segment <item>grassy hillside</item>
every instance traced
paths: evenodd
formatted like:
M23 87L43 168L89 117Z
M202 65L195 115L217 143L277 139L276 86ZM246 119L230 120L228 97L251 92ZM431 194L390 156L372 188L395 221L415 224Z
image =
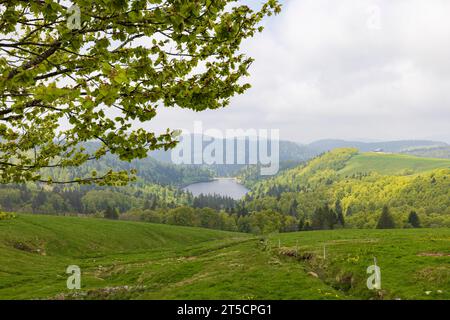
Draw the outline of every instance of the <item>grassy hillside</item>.
M271 256L258 249L256 240L247 235L202 229L85 218L20 215L15 219L0 222L0 299L68 298L65 269L70 265L81 266L83 293L89 298L131 298L135 299L188 298L208 299L215 298L231 299L264 298L322 298L316 289L327 291L327 286L317 279L312 278L289 265L271 266ZM299 292L299 286L307 289Z
M450 230L398 230L384 231L346 230L322 232L309 232L274 235L263 241L246 235L202 229L78 218L21 215L14 220L0 221L0 299L71 298L103 299L309 299L428 298L450 299L450 279L449 258ZM366 269L371 263L375 254L382 269L382 293L376 293L365 288ZM66 279L65 268L73 263L82 268L82 290L75 295L65 288ZM327 247L327 259L322 260L323 244Z
M445 159L427 158L421 158L413 156L400 154L372 153L362 153L354 156L348 161L343 169L339 171L340 174L349 175L356 173L369 172L376 172L385 175L392 175L410 173L417 173L442 168L450 168L450 160Z
M450 226L450 160L421 158L405 155L369 153L359 153L357 149L345 148L334 150L312 160L306 164L284 172L273 178L257 183L252 189L251 195L246 202L246 206L249 211L270 210L293 216L309 223L316 210L326 205L334 209L339 201L349 227L371 228L375 226L383 206L387 205L392 209L397 227L407 227L406 220L409 213L416 210L425 227Z
M298 245L298 257L290 258L295 261L300 260L305 266L305 270L316 273L326 284L351 296L367 299L373 298L392 299L450 299L450 229L418 229L414 230L345 230L323 231L281 234L271 238L272 247L276 248L279 238L284 248L281 253L288 255L296 250ZM374 264L374 256L377 260L377 264L381 269L381 290L377 293L367 290L366 282L368 277L366 271L368 266Z

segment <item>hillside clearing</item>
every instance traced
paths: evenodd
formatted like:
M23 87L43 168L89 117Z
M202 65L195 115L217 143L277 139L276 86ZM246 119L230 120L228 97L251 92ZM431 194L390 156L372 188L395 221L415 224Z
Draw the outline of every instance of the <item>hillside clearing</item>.
M408 174L419 173L433 170L435 169L450 168L450 160L446 159L428 158L421 158L413 156L401 154L375 153L363 153L353 156L346 164L346 166L338 172L343 175L351 175L357 173L361 173L376 172L385 175Z

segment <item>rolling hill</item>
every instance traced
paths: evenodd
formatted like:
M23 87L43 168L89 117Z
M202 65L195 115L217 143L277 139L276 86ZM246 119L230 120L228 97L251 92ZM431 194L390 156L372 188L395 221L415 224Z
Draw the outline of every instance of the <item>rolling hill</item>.
M334 208L338 201L341 205L349 227L373 228L384 205L388 205L393 213L398 227L408 226L404 222L411 211L417 211L426 226L450 226L450 161L445 159L434 159L422 158L405 155L374 153L360 153L357 149L345 148L334 150L312 160L306 164L283 172L277 176L254 184L251 193L247 199L246 206L249 211L273 210L288 215L293 213L300 219L310 220L316 210L327 205Z
M217 176L236 176L249 162L249 154L248 150L252 150L249 144L249 138L232 138L227 139L217 139L218 144L223 146L223 164L212 164L208 165L204 164L200 165L189 165L189 167L193 168L197 167L210 170ZM301 145L294 142L281 140L279 143L279 155L280 167L287 167L293 164L295 165L312 158L319 153L315 150L310 148L306 145ZM163 150L157 150L149 153L150 157L164 163L172 164L172 150L165 151ZM211 137L204 136L205 142L201 142L202 136L198 136L190 135L191 147L191 160L194 164L195 151L194 144L195 137L199 138L199 143L202 143L202 147L199 152L203 152L211 142ZM231 146L234 154L234 163L224 163L227 158L228 146ZM237 164L237 154L241 154L245 156L245 164ZM269 139L269 146L272 142ZM190 136L183 136L183 138L188 137Z
M173 164L157 160L151 157L140 159L136 159L130 162L122 161L115 155L108 154L98 160L88 162L79 167L68 168L46 169L42 171L42 176L51 176L55 180L64 181L71 180L78 176L89 176L93 170L97 171L99 175L103 174L112 169L116 171L129 171L133 169L137 169L137 181L140 185L144 184L148 185L155 184L163 186L184 186L192 183L208 181L214 176L210 171L199 167L178 165ZM82 145L89 153L93 153L102 146L98 143L90 142Z
M376 172L385 175L390 175L419 173L436 169L443 169L445 168L450 169L450 160L445 159L427 158L422 158L408 155L380 153L361 153L352 157L346 164L344 168L339 171L340 174L348 175L365 172Z
M350 141L334 139L325 139L323 140L319 140L308 144L308 147L315 150L319 153L327 152L339 148L355 148L363 152L371 152L379 149L385 152L390 152L397 153L407 149L413 148L434 147L448 147L447 143L438 141L420 140L408 140L390 141L372 142Z
M246 166L241 164L185 165L173 165L171 157L171 151L157 150L149 153L148 157L144 159L133 160L131 163L119 160L116 156L109 154L94 163L89 162L79 168L69 168L62 170L43 170L42 174L52 176L54 180L70 180L77 176L88 176L93 169L103 174L112 168L118 171L136 169L138 181L142 184L153 184L179 186L184 186L192 183L208 181L215 176L238 176ZM321 140L308 144L301 144L283 140L279 141L279 153L280 169L289 168L311 159L322 153L338 148L350 147L359 149L362 153L381 149L386 152L415 152L422 156L429 154L435 156L435 150L439 150L438 154L445 158L446 152L448 153L448 145L442 142L430 141L420 141L412 140L370 143L329 139L331 140ZM245 155L248 163L248 152L250 148L248 138L243 144L237 143L238 139L224 139L219 141L224 147L230 144L234 144L234 154L240 153ZM99 148L101 144L90 142L83 145L85 149L92 153ZM191 136L192 150L191 158L193 164L194 157L194 136ZM209 143L203 142L203 151ZM223 155L226 160L227 149L225 148Z
M448 264L450 230L345 230L276 234L262 239L240 234L201 229L86 218L19 215L16 219L0 221L0 299L450 299L450 271ZM369 291L366 286L366 268L373 263L374 255L378 258L382 274L382 291ZM81 290L74 292L66 289L66 267L77 264L81 269ZM326 246L326 258L322 256Z
M90 299L161 299L165 298L192 299L237 299L270 298L292 299L299 298L326 298L323 293L330 292L334 298L338 293L319 280L304 273L295 264L275 265L271 263L272 255L257 248L259 241L248 235L202 229L88 218L42 216L36 215L20 215L15 219L0 222L0 299L34 299L38 298L59 299L85 298ZM82 291L72 295L66 288L66 268L70 265L79 265L82 273Z

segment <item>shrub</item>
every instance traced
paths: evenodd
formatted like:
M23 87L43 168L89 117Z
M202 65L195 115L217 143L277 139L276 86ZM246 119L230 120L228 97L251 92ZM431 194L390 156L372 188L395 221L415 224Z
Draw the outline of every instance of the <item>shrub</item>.
M15 218L16 217L14 213L4 212L0 212L0 221L3 220L10 220Z

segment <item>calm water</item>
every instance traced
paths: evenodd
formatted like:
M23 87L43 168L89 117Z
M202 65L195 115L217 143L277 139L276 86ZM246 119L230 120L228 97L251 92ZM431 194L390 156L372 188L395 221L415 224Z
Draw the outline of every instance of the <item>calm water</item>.
M222 178L224 179L219 179L209 182L192 184L183 189L188 190L195 196L202 194L209 195L217 194L223 196L227 196L237 200L241 199L245 195L250 191L247 188L240 184L234 179L226 179Z

